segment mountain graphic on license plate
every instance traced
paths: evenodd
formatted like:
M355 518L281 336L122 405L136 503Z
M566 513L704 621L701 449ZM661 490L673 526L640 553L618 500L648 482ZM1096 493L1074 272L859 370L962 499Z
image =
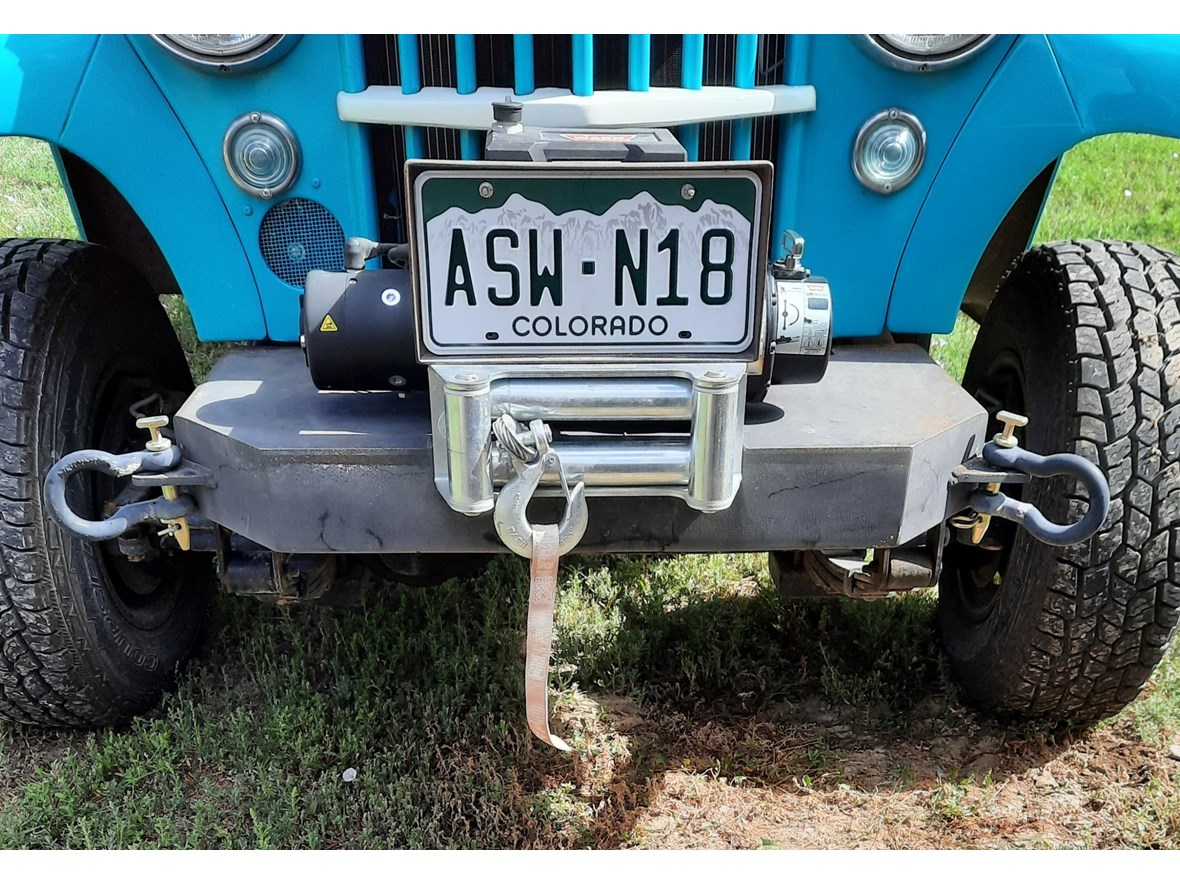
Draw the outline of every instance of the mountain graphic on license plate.
M476 170L428 170L414 180L415 205L416 275L425 349L434 354L579 354L735 355L748 350L753 340L756 297L761 283L757 267L764 235L761 177L746 169L676 170L676 175L613 175L545 168L541 174L482 169Z

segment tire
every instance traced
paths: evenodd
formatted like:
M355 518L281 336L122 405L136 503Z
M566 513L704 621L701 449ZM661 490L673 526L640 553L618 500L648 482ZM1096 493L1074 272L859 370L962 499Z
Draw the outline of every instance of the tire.
M1114 714L1138 696L1176 631L1180 602L1174 559L1180 551L1180 284L1180 263L1175 255L1134 243L1085 241L1049 244L1026 253L1008 272L981 326L965 373L964 386L993 411L1000 406L1031 418L1020 444L1035 453L1076 452L1095 462L1110 479L1112 509L1100 532L1086 542L1065 548L1044 546L1010 524L993 519L989 550L953 542L946 551L938 608L943 643L953 672L970 697L986 709L1059 722L1090 723ZM1084 507L1072 480L1030 482L1024 496L1056 522L1076 521Z
M111 253L95 245L60 240L0 240L0 537L0 719L50 726L94 727L119 723L153 705L199 637L210 580L190 554L161 553L137 566L118 554L116 543L96 545L63 533L45 513L41 491L47 470L63 455L87 446L118 452L141 448L145 437L133 427L132 405L157 392L175 406L192 388L192 377L163 308L143 279ZM69 494L75 510L94 519L101 516L102 504L126 488L102 477L89 485L76 478Z

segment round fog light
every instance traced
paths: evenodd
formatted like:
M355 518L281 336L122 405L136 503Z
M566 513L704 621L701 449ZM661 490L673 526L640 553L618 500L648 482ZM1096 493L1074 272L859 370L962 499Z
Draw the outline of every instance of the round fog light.
M253 195L269 200L289 189L297 177L300 157L298 143L292 131L283 121L269 114L254 112L240 117L231 124L223 139L223 155L228 172L237 185Z
M866 121L857 134L853 150L853 168L857 178L865 187L882 194L891 194L904 187L913 180L922 166L926 150L926 133L919 120L913 114L894 108L876 114Z

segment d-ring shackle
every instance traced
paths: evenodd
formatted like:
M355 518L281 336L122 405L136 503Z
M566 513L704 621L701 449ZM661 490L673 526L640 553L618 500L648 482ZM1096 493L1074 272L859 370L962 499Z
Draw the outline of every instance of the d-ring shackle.
M43 495L50 512L60 525L74 535L93 541L113 540L138 524L178 520L196 511L192 499L183 495L174 500L160 498L123 505L108 517L98 520L87 519L72 511L66 496L66 482L72 475L85 471L93 471L116 477L127 477L139 472L172 470L181 459L181 450L175 446L159 451L141 451L118 455L99 450L80 450L63 457L48 471Z
M1096 533L1104 522L1109 512L1111 495L1107 479L1094 464L1079 455L1064 453L1045 456L1026 451L1015 445L1005 446L990 441L983 449L984 460L994 467L1024 473L1034 477L1044 478L1061 475L1070 476L1077 480L1088 493L1088 511L1077 523L1062 525L1052 522L1030 503L1010 498L1002 493L985 490L974 491L969 498L969 505L978 512L1016 522L1036 539L1053 546L1066 546L1086 540Z
M522 557L531 558L533 550L533 527L527 517L527 508L545 473L554 470L560 472L560 462L556 453L550 449L545 449L537 460L527 464L514 460L517 474L505 483L497 498L494 511L494 524L500 538L508 548ZM558 524L559 554L566 555L580 542L587 528L588 518L584 482L578 482L571 490L567 490L567 502L563 517Z

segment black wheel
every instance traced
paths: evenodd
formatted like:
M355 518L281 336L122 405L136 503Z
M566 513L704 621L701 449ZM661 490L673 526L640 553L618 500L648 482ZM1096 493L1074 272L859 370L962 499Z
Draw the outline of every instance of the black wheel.
M1106 524L1089 542L1063 548L1045 546L1006 522L994 520L982 546L953 543L946 552L938 605L943 642L955 675L971 697L987 709L1059 721L1090 722L1112 715L1136 697L1166 650L1180 615L1180 593L1173 559L1180 550L1180 337L1180 263L1174 255L1141 244L1087 241L1050 244L1025 254L1008 273L981 326L963 383L994 414L998 407L1024 413L1031 419L1020 443L1035 453L1076 452L1095 462L1109 478L1113 500ZM1076 521L1085 507L1072 480L1030 482L1023 494L1056 522Z
M152 531L150 552L137 564L120 555L117 543L96 545L63 533L45 513L41 491L47 470L62 455L87 446L118 452L142 448L145 437L133 427L135 408L170 411L192 389L192 378L164 310L145 282L113 254L98 246L59 240L0 240L0 525L0 718L50 726L96 726L119 722L152 706L198 638L210 579L201 559L168 551ZM75 511L99 519L105 504L131 490L104 477L88 484L75 478L69 493Z

